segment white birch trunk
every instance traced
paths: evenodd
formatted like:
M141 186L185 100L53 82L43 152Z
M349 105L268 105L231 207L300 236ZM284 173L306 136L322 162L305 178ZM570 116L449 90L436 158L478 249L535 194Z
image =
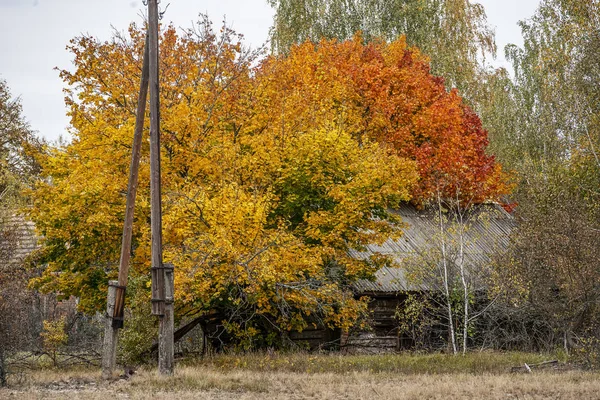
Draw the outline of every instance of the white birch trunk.
M441 199L438 191L437 201L438 199L438 214L440 226L441 240L443 274L444 272L443 283L446 299L448 318L448 322L450 333L450 337L452 345L453 354L457 354L456 338L451 303L448 274L448 270L446 245L445 232L443 220Z
M463 289L464 312L463 319L463 345L462 351L464 355L467 350L468 329L469 317L469 294L468 285L465 273L464 256L464 242L465 228L463 216L463 211L461 208L459 200L457 198L457 215L459 227L459 236L458 234L459 246L458 263Z

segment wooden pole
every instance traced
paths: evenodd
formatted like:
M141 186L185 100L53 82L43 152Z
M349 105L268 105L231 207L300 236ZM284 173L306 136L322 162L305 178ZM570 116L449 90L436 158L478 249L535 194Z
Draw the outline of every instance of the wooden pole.
M104 338L103 343L102 370L102 375L103 379L107 379L111 378L115 367L116 361L117 334L118 328L113 327L112 320L112 316L114 312L116 293L118 281L111 280L108 287L107 306Z
M151 219L151 234L152 238L151 255L151 260L153 272L152 291L153 297L152 312L159 316L159 373L165 375L171 375L173 371L173 312L171 307L165 315L165 302L166 298L165 285L165 270L163 266L162 249L162 220L161 197L160 154L160 117L159 84L158 11L158 0L148 0L148 14L149 22L148 27L150 87L150 139ZM172 275L172 268L165 268L170 270Z
M113 317L113 326L121 329L123 325L125 294L125 290L128 280L128 274L131 251L132 232L136 195L137 191L140 159L142 141L146 107L149 77L149 59L148 38L146 38L143 60L142 73L136 115L136 120L130 168L125 217L122 239L122 243L118 279L118 285L115 303L115 309Z
M132 150L125 217L123 232L121 254L119 269L118 281L109 281L107 301L107 310L102 362L103 374L104 379L112 377L116 362L116 352L118 340L118 329L123 327L125 294L131 250L131 244L134 209L138 180L139 164L147 98L149 69L148 39L146 39L137 109L136 120Z
M148 9L149 22L148 29L149 48L150 96L150 179L151 201L151 262L153 270L152 290L153 296L152 312L156 315L163 315L164 287L164 275L162 271L162 232L161 186L160 165L160 119L158 53L158 9L157 0L148 0Z

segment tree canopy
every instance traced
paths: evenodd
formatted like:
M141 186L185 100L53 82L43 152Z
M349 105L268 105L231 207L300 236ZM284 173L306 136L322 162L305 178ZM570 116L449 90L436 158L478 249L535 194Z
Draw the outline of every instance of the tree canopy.
M257 334L265 328L302 329L312 322L345 329L356 322L367 303L354 298L349 286L359 278L371 278L379 266L390 261L378 254L367 260L349 256L350 251L400 235L402 224L390 209L405 201L426 202L435 191L482 200L497 197L507 190L502 169L485 151L487 140L478 118L463 102L456 91L446 92L441 80L430 75L427 58L401 38L393 42L364 44L359 36L345 42L324 41L293 46L288 54L262 58L242 46L239 37L227 27L216 35L205 18L196 29L180 33L168 26L161 33L161 93L164 243L165 261L175 263L176 307L187 312L220 312L230 333L254 340L276 340ZM34 203L31 215L44 239L37 258L49 265L35 285L43 290L81 297L80 308L89 311L102 308L107 279L116 274L134 115L144 39L144 31L132 25L127 36L119 35L105 43L86 36L75 38L69 47L74 56L74 72L63 70L74 141L41 158L44 178L31 193ZM150 240L148 189L148 144L144 144L135 224L132 273L142 282L149 282Z
M268 57L258 74L257 81L263 80L262 74L266 72L275 95L270 100L286 105L281 116L285 123L300 127L320 126L327 121L335 120L356 138L372 140L396 151L398 155L417 161L419 179L412 191L412 201L420 205L429 202L439 191L443 197L458 197L471 203L477 203L490 199L496 199L510 190L507 178L493 156L486 153L488 142L487 133L482 127L479 117L465 104L456 90L446 92L443 80L430 74L429 59L416 48L408 46L403 37L389 44L383 41L365 43L360 35L346 41L323 40L316 45L310 42L292 47L288 55Z

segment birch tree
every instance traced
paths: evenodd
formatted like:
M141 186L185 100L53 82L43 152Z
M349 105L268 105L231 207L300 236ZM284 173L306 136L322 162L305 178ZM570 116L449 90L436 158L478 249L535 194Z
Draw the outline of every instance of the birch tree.
M494 132L505 131L496 144L500 157L508 167L516 171L519 183L513 199L519 204L516 215L520 223L508 261L499 271L506 283L516 283L528 304L533 304L550 323L567 351L576 344L576 337L593 328L598 309L599 292L592 282L597 282L597 251L600 246L598 239L600 168L598 153L600 138L600 76L598 52L600 44L600 2L596 0L543 0L532 18L520 23L524 40L524 47L508 46L507 55L514 68L514 81L503 86L504 94L499 94L513 114L502 121L499 117Z
M19 226L15 224L15 215L20 212L20 208L27 204L26 198L21 191L31 186L39 167L34 157L36 153L42 151L42 144L32 131L23 117L20 100L13 98L5 81L0 80L0 316L0 386L6 385L11 363L11 358L16 352L25 350L29 346L34 332L29 312L33 309L34 295L27 289L28 279L31 275L14 255L19 245ZM17 223L23 223L21 219L17 218Z

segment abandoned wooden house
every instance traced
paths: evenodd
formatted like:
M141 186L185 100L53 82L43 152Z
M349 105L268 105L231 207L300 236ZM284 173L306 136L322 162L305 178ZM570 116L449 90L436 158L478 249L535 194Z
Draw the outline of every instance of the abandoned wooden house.
M330 347L331 343L337 342L344 351L375 353L388 352L411 348L414 343L414 339L399 330L398 313L402 312L404 302L410 294L416 294L440 289L430 283L423 281L417 282L409 279L407 271L409 264L427 264L431 267L440 262L440 248L443 239L446 249L446 257L452 264L459 255L456 250L459 232L462 232L464 263L470 270L487 268L496 252L508 246L510 233L514 225L514 218L498 204L478 205L463 213L460 219L450 212L444 213L441 218L435 209L419 210L411 205L404 205L396 211L406 225L400 239L387 241L381 245L370 245L365 252L353 252L354 257L362 258L378 253L391 256L400 268L384 267L377 271L374 280L360 280L354 284L354 292L357 297L367 296L371 299L369 303L370 314L370 329L357 332L342 334L321 329L315 329L292 333L290 338L311 348Z
M421 263L433 265L440 260L440 240L445 239L447 258L456 258L457 226L458 220L450 213L445 213L441 219L435 209L419 210L411 205L404 205L396 211L405 225L402 237L396 240L388 240L381 245L371 245L363 252L353 252L353 257L364 258L377 253L391 256L400 267L384 267L377 271L374 280L360 280L354 284L353 289L356 297L369 296L370 329L357 332L344 332L317 327L298 332L290 332L289 338L301 348L322 349L340 348L348 352L364 352L373 353L390 352L410 348L415 340L400 331L398 317L408 296L439 289L427 282L418 282L409 278L408 266ZM465 264L471 269L488 267L492 257L498 250L508 247L510 233L514 225L514 218L496 203L475 206L463 215L464 253ZM4 240L1 250L10 255L12 265L20 264L37 246L33 224L15 214L3 219L3 225L13 232L10 241ZM41 309L43 315L55 314L58 310L52 307L75 309L77 299L72 298L65 302L50 302ZM220 322L216 320L211 323L201 323L204 333L210 335L220 330ZM177 338L184 336L190 329L183 327Z

